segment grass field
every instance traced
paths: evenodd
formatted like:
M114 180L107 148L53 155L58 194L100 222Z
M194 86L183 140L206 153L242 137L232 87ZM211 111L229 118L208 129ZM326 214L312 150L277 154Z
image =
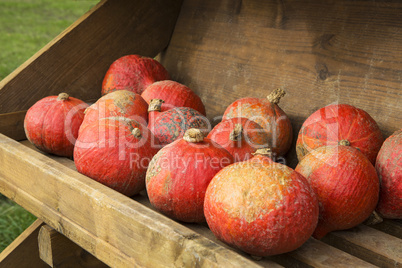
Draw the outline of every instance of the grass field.
M61 32L98 2L97 0L0 0L0 81ZM34 221L35 217L22 208L5 197L0 195L0 252Z

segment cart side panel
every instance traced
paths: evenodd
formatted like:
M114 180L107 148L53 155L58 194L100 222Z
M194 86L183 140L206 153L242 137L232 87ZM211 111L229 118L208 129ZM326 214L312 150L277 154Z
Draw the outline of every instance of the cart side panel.
M250 96L265 98L273 89L280 87L286 90L287 94L279 104L290 116L293 123L296 136L303 121L315 110L331 103L348 103L366 110L379 124L385 136L402 127L401 105L402 99L402 46L402 3L395 1L302 1L290 0L280 1L246 0L240 1L216 0L186 0L183 4L169 47L159 58L178 81L188 85L198 93L206 104L208 116L216 124L225 109L230 103L239 98Z

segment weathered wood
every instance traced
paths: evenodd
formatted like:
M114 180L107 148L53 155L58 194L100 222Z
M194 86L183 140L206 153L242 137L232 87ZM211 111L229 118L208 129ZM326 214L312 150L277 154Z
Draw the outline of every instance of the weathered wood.
M37 220L30 226L21 234L5 249L1 252L0 257L0 268L8 268L12 267L25 268L29 268L33 267L38 268L48 268L48 265L39 258L38 238L38 234L41 227L44 223L40 220Z
M383 222L379 223L380 224L370 225L370 227L371 227L381 231L397 237L401 239L402 239L402 220L394 220L384 219Z
M286 254L282 254L275 256L263 258L256 263L264 267L275 267L280 264L286 267L365 267L376 267L369 263L329 245L315 239L310 238L303 246L296 250ZM215 242L223 247L230 248L229 246L215 238L213 234L206 225L198 224L190 224L182 223L182 224L203 236ZM154 210L145 193L133 197L135 200L148 207ZM252 257L239 250L233 249L239 254L251 259Z
M39 251L39 255L41 259L51 267L56 268L67 268L71 267L84 268L104 268L108 266L101 262L92 255L87 252L70 240L63 235L59 233L48 225L43 225L40 229L38 237Z
M119 57L129 54L137 54L153 57L168 45L181 5L181 0L152 0L148 1L136 0L103 0L84 16L79 19L12 73L0 82L0 113L7 113L27 109L40 99L49 95L57 95L61 92L66 92L85 101L93 101L100 97L102 80L110 64Z
M363 259L371 263L381 267L402 267L402 239L400 239L364 225L360 225L349 230L331 232L324 237L323 241L346 252Z
M155 212L133 200L76 172L45 155L35 151L5 136L0 134L0 192L16 202L106 264L113 267L121 267L144 266L152 267L161 266L184 266L189 265L211 267L227 266L238 267L259 267L259 265L228 249L224 248L174 221Z
M376 266L355 257L345 252L335 248L315 239L310 238L303 246L296 250L283 256L280 256L280 262L284 265L287 260L292 258L302 263L311 267L362 267L360 268L376 267Z
M271 90L282 87L288 93L278 105L291 117L296 137L302 123L315 110L331 103L348 103L366 110L379 124L385 136L402 127L401 105L402 101L402 51L400 45L402 41L402 2L394 1L352 1L245 0L241 1L223 0L189 0L184 2L169 47L159 58L176 80L189 86L198 93L206 104L207 115L215 124L219 121L226 107L236 99L248 96L265 98ZM293 148L288 158L292 167L296 166L295 151Z
M24 129L24 120L26 112L27 111L20 111L16 112L3 114L0 114L0 133L1 133L13 139L18 140L25 140L26 138L25 132Z

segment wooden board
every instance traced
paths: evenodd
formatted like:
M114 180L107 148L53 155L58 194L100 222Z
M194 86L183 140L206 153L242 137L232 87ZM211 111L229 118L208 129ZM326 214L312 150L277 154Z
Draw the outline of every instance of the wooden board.
M72 267L77 268L107 268L108 266L103 263L76 244L49 226L45 225L40 228L38 236L39 254L40 258L52 268L68 268Z
M358 239L364 239L364 235L358 231L360 227L354 229L356 242L349 243L356 247L349 247L353 250L346 249L340 250L327 243L311 238L300 248L292 252L275 256L263 258L255 262L255 259L241 251L230 247L221 241L217 240L206 224L198 224L180 223L180 225L194 232L190 235L196 237L200 236L216 244L213 250L229 250L235 252L239 255L252 261L257 265L263 267L281 267L281 265L288 267L328 267L375 267L365 259L373 260L384 255L392 256L385 248L375 249L372 248L367 251L373 253L369 256L365 256L358 258L349 254L355 252L355 248L359 245ZM76 169L73 161L63 157L59 157L41 153L28 141L22 141L21 144L38 152L43 155L48 157L66 167L75 171ZM133 198L139 205L158 214L158 213L151 205L145 191ZM175 222L162 217L154 220L159 220L158 225L163 223L164 225L168 226L173 222L172 228L176 228ZM209 257L208 251L200 253L199 258ZM123 243L136 243L137 241L130 242L132 238L125 238ZM63 224L64 232L69 233L75 233L75 230L66 231L67 226ZM119 218L115 218L114 226L119 225ZM59 192L64 192L60 184ZM24 153L29 154L30 150L26 149ZM95 252L102 257L102 252ZM394 244L398 241L393 238ZM394 255L395 260L399 257ZM87 220L83 219L80 221L84 222ZM386 232L382 235L388 236ZM396 224L398 222L390 221ZM172 250L177 250L177 248L173 248ZM96 209L91 207L90 210ZM172 254L169 250L167 253ZM123 197L123 200L128 198ZM81 205L85 207L84 203ZM108 213L106 210L104 213ZM98 190L101 191L100 187Z
M1 252L0 257L0 268L8 268L12 267L25 268L29 268L33 267L38 268L47 268L49 267L46 263L41 260L39 256L38 239L39 229L45 224L39 219L32 224L22 233L5 249Z
M224 265L235 267L258 267L259 265L231 250L224 248L184 226L157 213L129 198L100 184L41 153L33 150L1 134L0 135L0 192L26 209L106 264L112 267L124 267L143 266L152 267L196 265L208 267L218 267ZM72 161L64 158L64 162Z
M13 139L18 140L25 140L26 138L25 132L24 129L24 121L25 115L27 111L19 111L17 112L1 114L0 115L0 133L1 133Z
M226 107L236 99L249 96L265 98L271 90L282 87L287 93L279 105L291 118L296 136L303 121L315 110L331 103L347 103L366 110L379 124L385 136L402 127L402 46L402 2L394 1L349 1L245 0L241 1L223 0L190 0L184 2L169 47L159 58L176 80L189 86L198 93L206 104L207 114L214 124L219 121ZM296 164L294 145L290 155L290 164L293 168Z
M0 82L0 114L26 110L40 99L49 95L57 95L62 92L66 92L73 96L89 102L95 101L100 95L103 77L112 62L122 56L129 54L138 54L152 57L156 55L167 46L181 6L181 0L167 0L163 1L155 0L146 1L138 0L120 0L108 1L104 0L73 24L16 70Z

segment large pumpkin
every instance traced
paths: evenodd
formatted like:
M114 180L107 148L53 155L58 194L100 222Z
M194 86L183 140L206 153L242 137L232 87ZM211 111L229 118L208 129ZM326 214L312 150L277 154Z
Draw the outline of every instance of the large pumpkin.
M279 156L283 156L290 148L292 140L293 134L292 126L290 120L287 115L278 105L280 98L284 96L285 92L281 89L277 89L270 94L266 99L248 97L237 100L228 106L225 111L223 116L223 120L238 117L244 117L257 123L266 130L269 136L271 146L273 153Z
M378 152L383 142L383 136L376 122L368 113L363 110L347 104L331 104L316 111L307 118L303 124L298 135L296 146L296 150L299 161L309 152L321 146L328 145L336 145L342 140L354 147L358 149L374 164Z
M102 95L118 90L128 90L140 94L145 90L145 88L156 81L170 79L170 76L165 68L156 60L151 58L138 55L126 55L114 61L106 72L102 84Z
M300 161L295 170L306 178L317 195L320 206L320 214L318 224L313 236L319 239L331 231L348 229L358 225L368 218L375 208L378 201L379 191L379 180L374 167L368 159L358 150L350 146L338 145L333 146L322 146L312 151L308 154Z
M204 137L201 131L197 129L188 129L182 139L177 140L161 149L153 158L149 166L146 177L146 187L149 199L152 205L158 210L164 214L174 219L186 222L201 222L205 221L203 208L205 192L209 183L213 177L219 170L228 165L233 163L233 157L229 152L214 142Z
M151 132L143 125L133 120L122 117L111 117L109 118L104 118L86 125L81 130L74 151L74 160L77 171L125 195L130 196L134 195L145 189L145 175L149 163L158 150L156 145L152 143L156 141Z
M191 128L201 129L206 136L210 129L210 123L206 117L194 109L186 107L178 107L170 109L164 112L161 112L161 106L164 101L160 99L153 99L149 105L149 120L148 127L154 135L159 141L162 146L166 145L184 136L185 131Z
M226 149L233 155L235 162L248 160L257 149L264 148L269 146L269 137L265 130L257 123L246 118L232 118L230 119L224 120L217 124L210 132L207 137L214 141Z
M138 94L125 90L119 90L107 94L103 96L85 110L85 115L83 125L88 124L103 118L112 117L117 117L121 116L136 120L138 122L142 123L146 125L148 120L148 105L144 99Z
M44 152L67 157L73 157L74 144L78 136L78 132L84 118L84 112L88 105L84 102L76 98L71 97L66 93L61 93L57 96L51 96L43 98L34 104L27 112L24 121L24 128L27 139L39 149Z
M317 224L319 207L316 196L305 178L287 166L273 162L265 149L260 149L254 157L247 161L235 163L224 168L214 176L206 191L204 207L205 216L209 227L218 239L255 256L266 256L279 254L291 251L301 246L312 234Z
M174 81L168 80L163 81L158 81L148 86L141 95L144 99L149 104L152 99L163 99L164 101L161 107L162 112L166 111L169 109L177 107L187 107L192 108L197 111L206 116L205 106L199 96L188 87L184 85Z
M402 130L398 130L385 140L377 156L376 165L376 169L381 183L380 188L380 198L376 210L383 218L396 219L402 219Z

